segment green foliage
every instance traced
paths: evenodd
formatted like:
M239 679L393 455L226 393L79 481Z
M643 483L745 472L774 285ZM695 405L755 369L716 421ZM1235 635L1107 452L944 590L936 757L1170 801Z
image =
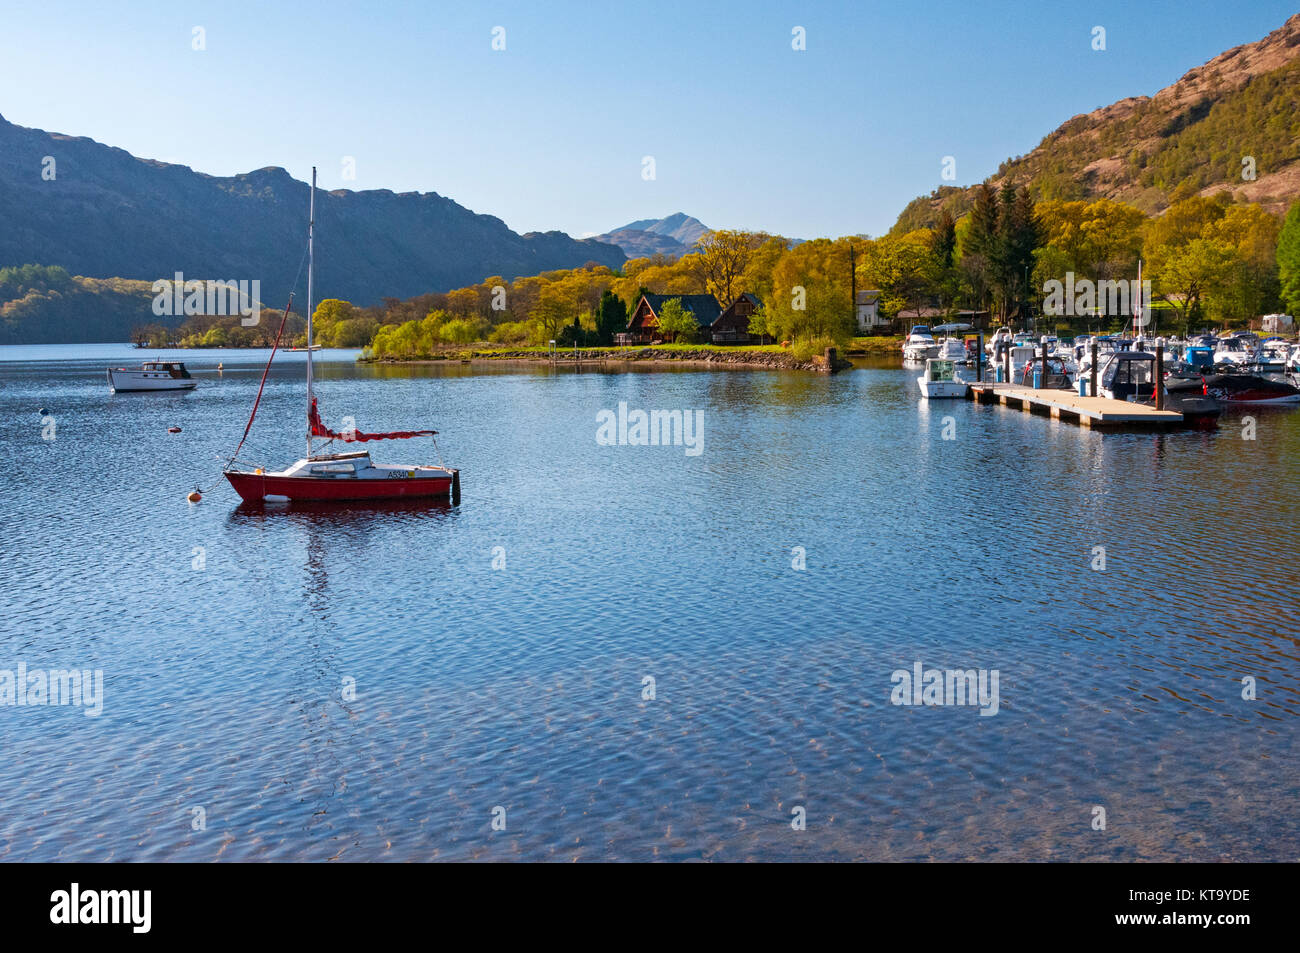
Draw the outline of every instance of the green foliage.
M573 323L564 327L556 337L557 347L563 348L584 347L594 342L595 334L584 329L579 318L575 317Z
M120 279L98 279L72 276L62 267L25 264L0 269L0 344L71 343L102 341L126 341L132 338L132 329L157 320L151 310L153 297L149 282Z
M932 289L932 277L933 247L930 233L920 230L900 237L888 236L866 243L858 265L859 287L881 290L880 309L882 314L893 319L901 309L921 307ZM955 229L953 239L955 245Z
M687 343L699 340L699 325L693 313L683 307L680 298L672 298L662 303L658 311L658 332L674 343Z
M1300 199L1290 205L1279 236L1276 257L1280 281L1280 294L1288 312L1294 315L1300 315Z
M613 344L615 334L624 332L627 328L629 318L627 306L621 298L609 290L605 290L602 294L596 315L596 343L602 346L609 346Z
M1156 292L1175 310L1185 326L1207 314L1218 322L1249 319L1276 305L1279 294L1278 268L1279 227L1276 219L1256 205L1230 205L1222 199L1193 196L1174 204L1163 215L1148 222L1145 229L1145 254Z
M1008 176L998 194L987 182L977 190L968 225L961 244L961 265L971 298L981 302L989 291L1001 302L1000 310L1005 320L1021 308L1032 294L1027 281L1030 271L1035 265L1035 251L1042 243L1041 229L1034 202L1027 188L1016 189Z
M485 336L479 322L463 318L457 318L449 321L439 329L439 340L445 343L458 344L466 344L483 340Z
M790 354L797 361L806 362L822 356L827 348L845 345L846 341L838 341L834 338L826 336L816 338L800 340L793 342L790 348Z
M423 319L404 322L399 325L383 325L378 328L366 356L381 360L388 359L402 360L430 359L449 346L464 345L486 340L489 332L488 321L478 317L458 317L445 310L431 310Z
M323 299L313 313L313 331L316 343L324 347L339 348L357 348L366 346L371 340L378 328L378 320L372 316L362 315L358 309L348 302L337 299Z
M535 323L530 321L519 321L517 322L504 322L493 328L489 335L489 341L493 343L518 345L537 344L541 334Z
M850 238L820 239L804 242L782 253L773 270L771 299L764 301L764 325L768 334L779 340L799 341L826 338L845 343L851 338L855 327L851 290ZM855 248L863 242L854 241Z
M1134 274L1142 245L1142 233L1145 217L1134 207L1107 199L1092 201L1044 201L1037 204L1037 213L1042 233L1042 242L1037 257L1039 264L1050 263L1052 270L1035 277L1062 279L1067 271L1096 280L1113 279Z
M137 333L146 337L152 342L163 340L172 345L191 348L241 348L250 347L269 348L274 343L283 315L281 310L261 309L258 325L244 326L239 315L225 316L196 315L174 329L165 329L155 325L137 329ZM286 321L281 346L306 344L306 319L294 313Z
M44 266L33 264L19 266L0 268L0 303L23 297L32 291L45 293L67 290L74 286L74 280L65 269L59 266Z

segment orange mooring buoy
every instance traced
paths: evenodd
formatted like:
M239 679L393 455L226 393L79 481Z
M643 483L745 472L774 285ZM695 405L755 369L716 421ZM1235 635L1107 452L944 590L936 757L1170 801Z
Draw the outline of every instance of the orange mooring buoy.
M198 503L201 499L201 493L197 490L190 492L187 496L187 500L191 503Z

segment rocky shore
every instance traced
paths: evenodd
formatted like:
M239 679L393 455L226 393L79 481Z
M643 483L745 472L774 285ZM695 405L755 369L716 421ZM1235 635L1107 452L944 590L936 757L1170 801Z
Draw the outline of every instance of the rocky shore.
M478 350L450 353L425 360L402 361L380 360L374 363L433 363L449 360L473 363L538 363L562 365L592 365L621 366L667 364L707 367L730 367L775 370L792 370L833 373L850 368L852 364L838 355L835 349L807 360L800 360L788 352L763 351L742 349L675 349L642 347L625 349L569 349L557 352L554 358L548 352L533 350Z

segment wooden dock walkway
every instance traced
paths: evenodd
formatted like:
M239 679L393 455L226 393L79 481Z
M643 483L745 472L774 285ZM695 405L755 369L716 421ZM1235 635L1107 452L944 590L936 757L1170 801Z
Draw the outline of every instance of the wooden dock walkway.
M1009 384L984 383L970 383L968 397L979 403L997 403L1031 412L1049 414L1052 418L1075 423L1088 428L1162 428L1181 425L1183 421L1182 413L1101 397L1082 397L1071 391L1051 389L1039 389Z

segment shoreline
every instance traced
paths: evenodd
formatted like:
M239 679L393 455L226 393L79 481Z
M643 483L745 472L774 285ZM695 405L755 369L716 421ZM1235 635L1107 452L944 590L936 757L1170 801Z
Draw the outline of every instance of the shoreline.
M832 355L823 354L800 360L787 350L717 349L707 347L674 349L642 347L630 349L572 349L555 352L524 349L483 350L479 349L452 350L428 357L404 359L394 358L358 358L358 364L390 365L458 363L479 364L541 364L579 366L651 367L669 365L693 367L732 367L738 369L802 371L820 373L834 373L851 368L853 363L845 358L845 353L861 355L869 352L854 348L842 353L835 349Z
M642 353L638 351L627 354L578 350L576 357L572 351L564 352L553 357L548 354L512 351L495 354L480 352L411 359L358 359L357 364L398 366L405 365L429 365L450 363L526 365L545 364L555 366L584 367L613 367L620 370L638 367L674 366L711 368L726 367L744 370L802 371L820 373L834 373L850 368L852 363L837 356L832 366L823 355L802 362L788 354L722 353L699 351Z

